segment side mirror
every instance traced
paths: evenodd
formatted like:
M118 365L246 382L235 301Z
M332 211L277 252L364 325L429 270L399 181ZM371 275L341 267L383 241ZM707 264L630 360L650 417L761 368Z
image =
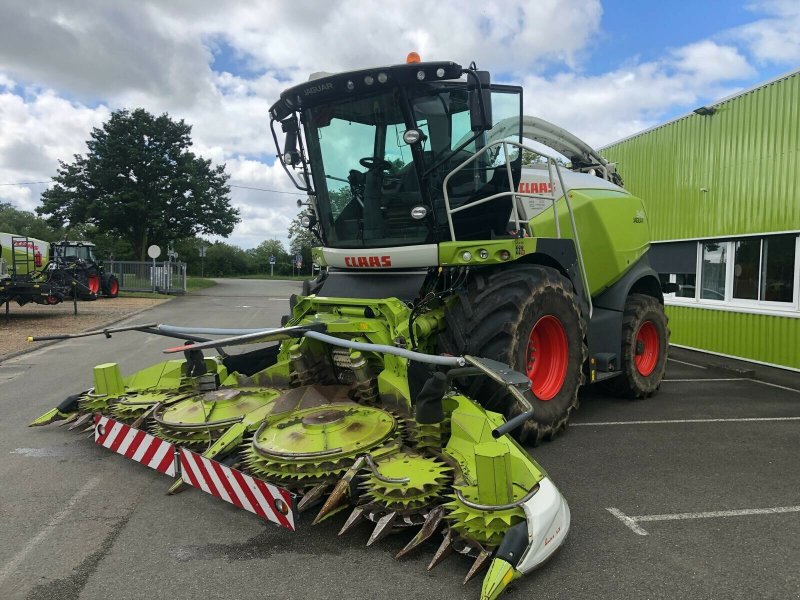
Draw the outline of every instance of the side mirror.
M471 123L471 130L474 132L491 129L492 125L492 102L490 86L490 73L487 71L471 71L468 81L469 104Z
M281 122L282 129L285 134L285 139L282 159L285 165L289 166L293 166L299 162L300 156L297 147L299 128L296 118L293 117Z

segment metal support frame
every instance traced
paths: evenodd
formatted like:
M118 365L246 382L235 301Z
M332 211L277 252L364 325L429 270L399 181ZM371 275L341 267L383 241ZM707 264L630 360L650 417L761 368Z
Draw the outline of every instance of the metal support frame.
M593 307L589 291L589 286L573 209L570 201L569 190L566 185L559 165L556 158L524 144L509 140L498 140L487 145L449 172L443 182L443 195L450 233L452 242L458 241L455 232L452 215L458 212L470 209L495 199L509 196L513 198L512 207L512 215L517 231L521 228L518 201L522 198L542 198L551 200L557 238L562 239L557 208L557 199L553 191L549 196L519 192L515 189L508 150L510 146L518 149L521 153L526 150L547 159L550 189L555 190L553 174L554 170L562 191L570 221L573 239L575 244L581 279L585 287L590 319L593 313ZM496 146L502 147L506 163L506 171L510 190L492 195L459 207L451 208L448 190L449 181L457 173L475 161L485 152Z

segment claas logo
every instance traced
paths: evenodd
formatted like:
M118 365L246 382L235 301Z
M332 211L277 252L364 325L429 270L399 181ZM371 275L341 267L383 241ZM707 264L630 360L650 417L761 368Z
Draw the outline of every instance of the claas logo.
M548 194L553 192L551 182L537 182L520 182L518 191L521 193L532 194Z
M391 257L387 255L383 256L345 256L345 265L349 267L362 268L387 268L392 266Z

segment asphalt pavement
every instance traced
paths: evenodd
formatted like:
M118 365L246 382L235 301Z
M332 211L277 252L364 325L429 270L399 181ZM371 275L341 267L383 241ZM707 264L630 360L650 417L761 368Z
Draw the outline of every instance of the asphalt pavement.
M312 527L310 516L304 514L294 535L196 490L166 497L170 479L96 446L85 436L54 426L30 429L25 425L68 395L89 386L93 365L114 360L126 374L161 360L170 340L128 332L108 339L88 338L64 342L6 361L0 367L0 599L41 599L236 598L265 599L348 598L478 599L481 578L462 586L470 562L454 556L429 573L425 569L435 544L400 562L392 557L407 542L407 536L393 536L365 549L369 526L338 538L343 515ZM588 390L582 394L582 407L569 431L555 441L531 450L566 496L572 511L572 528L563 550L540 570L516 583L507 594L509 600L528 598L800 598L800 392L672 360L659 395L639 403L610 399ZM156 307L134 318L135 322L231 327L277 326L300 282L222 279L219 285Z

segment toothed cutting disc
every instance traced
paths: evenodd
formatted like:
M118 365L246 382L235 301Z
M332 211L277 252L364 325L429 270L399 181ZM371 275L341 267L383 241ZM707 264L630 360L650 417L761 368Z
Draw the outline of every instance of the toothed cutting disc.
M466 506L453 495L453 500L444 505L447 511L445 518L450 522L451 527L467 541L477 542L483 546L492 547L500 544L505 534L506 530L525 519L524 511L519 507L497 511L489 511L479 510ZM477 502L477 495L474 487L465 486L460 488L465 498Z
M382 409L347 402L326 405L292 412L283 417L261 426L250 443L243 448L243 455L249 470L260 477L288 485L303 485L340 476L351 466L356 456L391 442L397 435L400 423L392 414Z
M242 390L225 388L178 401L155 412L153 416L154 422L150 431L158 437L181 446L190 447L206 446L234 423L238 422L245 416L260 410L266 414L272 401L278 396L278 392L270 389Z
M109 406L109 414L116 419L125 422L129 422L133 421L157 403L168 404L186 396L186 393L180 392L138 392L140 393L127 394Z
M411 451L404 451L381 459L376 464L377 472L385 479L396 479L407 478L407 482L393 482L383 481L373 473L368 474L360 487L364 490L363 499L373 505L384 509L388 512L411 513L425 508L438 501L450 480L451 468L435 458L423 456Z

